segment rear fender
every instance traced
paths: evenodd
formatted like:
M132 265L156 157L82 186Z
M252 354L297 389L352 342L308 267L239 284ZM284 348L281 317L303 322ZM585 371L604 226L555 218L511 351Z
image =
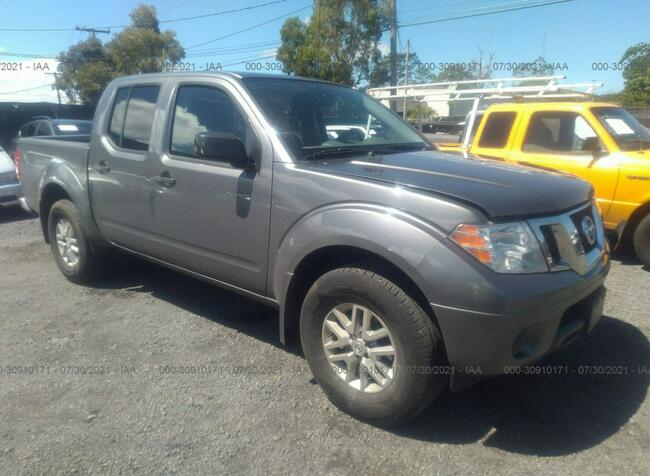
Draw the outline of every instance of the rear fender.
M52 190L56 188L63 191L77 208L81 216L83 225L87 234L94 244L101 246L107 246L109 242L105 241L95 223L89 198L87 176L79 177L69 165L64 160L58 159L53 159L44 167L39 180L39 198L38 211L41 211L42 205L46 205L47 214L52 203L42 203L47 200ZM44 225L44 233L46 233L46 227L48 216L41 216L41 220Z

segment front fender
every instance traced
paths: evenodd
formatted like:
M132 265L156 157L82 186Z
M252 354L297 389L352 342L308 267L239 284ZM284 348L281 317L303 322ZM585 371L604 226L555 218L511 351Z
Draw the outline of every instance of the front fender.
M270 288L280 304L280 330L284 329L287 295L291 281L299 264L313 252L331 246L344 246L360 248L378 255L395 265L411 278L420 288L424 288L424 279L417 270L418 266L446 234L432 224L399 210L377 205L361 203L343 203L328 206L314 210L295 223L286 233L280 243L276 257L272 281Z

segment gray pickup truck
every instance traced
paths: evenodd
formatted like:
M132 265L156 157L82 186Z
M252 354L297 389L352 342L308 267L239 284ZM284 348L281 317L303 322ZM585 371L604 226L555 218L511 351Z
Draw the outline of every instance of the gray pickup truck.
M98 105L91 135L18 140L24 206L40 214L43 233L64 276L82 284L100 276L113 249L123 250L278 308L280 341L299 334L306 358L315 378L334 404L356 417L377 424L394 424L412 418L449 386L456 391L482 377L500 374L530 363L592 330L602 314L609 253L591 185L572 177L484 160L456 158L436 152L420 135L388 109L356 89L307 79L247 74L170 73L117 78L106 89Z

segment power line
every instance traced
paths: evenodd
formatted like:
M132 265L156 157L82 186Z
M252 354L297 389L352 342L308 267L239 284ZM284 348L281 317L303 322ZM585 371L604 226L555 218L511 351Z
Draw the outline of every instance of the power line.
M165 20L160 21L159 23L168 23L199 19L231 13L239 12L254 9L272 5L282 3L284 3L288 0L276 0L265 3L254 5L246 7L235 9L219 12L187 17L175 19Z
M0 94L9 94L18 93L26 91L32 91L30 90L40 89L47 86L52 86L52 84L51 83L47 83L39 86L18 90L10 91L0 92Z
M448 15L460 15L470 13L478 12L482 10L490 10L496 8L503 8L513 6L530 6L530 4L541 0L516 0L504 3L497 3L493 2L488 4L483 3L481 6L474 7L467 9L460 9L460 11L452 11L446 14ZM424 17L420 16L412 20L417 22L430 19L439 19L441 15L436 15L434 16L428 16ZM473 4L477 4L479 2L473 2L467 4L453 5L463 7Z
M249 43L243 43L239 45L226 46L221 48L217 48L193 51L191 56L187 56L187 58L199 57L213 55L229 55L237 53L243 53L265 48L279 46L280 44L277 40L270 41ZM14 52L4 51L0 51L0 57L4 56L31 59L59 59L58 55L49 54L29 53ZM80 61L101 61L108 62L107 58L85 58Z
M246 11L286 2L288 0L275 0L267 2L239 8L188 17L175 18L164 20L160 20L159 24L169 23L193 20L222 15ZM77 31L77 27L73 28L0 28L0 31L13 32L54 32ZM114 29L125 28L131 26L130 24L120 25L102 26L103 29Z
M572 2L577 0L556 0L537 4L516 7L506 8L492 11L475 13L471 13L432 20L402 24L398 25L402 28L450 21L467 18L484 16L507 12L516 11L534 8L566 3Z
M225 39L254 29L259 27L273 22L287 17L294 14L308 9L312 7L311 3L310 5L301 8L263 22L231 33L217 38L186 47L185 50L191 49Z

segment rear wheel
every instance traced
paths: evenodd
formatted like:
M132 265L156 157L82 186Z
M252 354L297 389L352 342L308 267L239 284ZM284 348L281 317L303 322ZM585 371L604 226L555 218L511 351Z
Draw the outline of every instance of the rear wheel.
M316 281L305 297L301 314L301 339L306 358L314 376L332 402L339 408L357 418L381 425L397 424L411 419L427 406L445 387L449 376L432 371L443 367L446 360L440 333L429 317L412 298L387 277L359 267L349 267L330 271Z
M48 219L48 234L51 247L57 266L67 279L73 282L83 284L92 282L104 274L105 266L105 256L95 252L92 247L82 224L80 215L75 205L68 200L59 200L51 207Z
M650 214L648 214L638 224L633 236L633 245L636 254L645 266L650 267Z

